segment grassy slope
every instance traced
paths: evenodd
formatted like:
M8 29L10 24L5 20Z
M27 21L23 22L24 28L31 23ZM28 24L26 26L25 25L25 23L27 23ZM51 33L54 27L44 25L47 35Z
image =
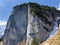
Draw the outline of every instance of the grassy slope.
M47 40L43 43L40 45L60 45L60 28L59 28L56 34L51 38Z

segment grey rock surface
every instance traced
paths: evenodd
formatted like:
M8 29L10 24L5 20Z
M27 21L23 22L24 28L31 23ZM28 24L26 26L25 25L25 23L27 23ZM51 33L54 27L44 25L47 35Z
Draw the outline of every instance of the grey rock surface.
M3 45L21 45L23 44L18 44L19 42L23 42L23 40L26 44L27 36L27 32L28 34L27 30L31 29L30 32L30 34L29 34L32 39L36 38L38 41L38 43L41 43L46 40L49 36L49 35L51 32L53 28L55 20L55 16L54 18L52 17L50 12L46 11L45 12L45 13L50 15L51 16L43 15L46 19L47 17L48 22L47 23L44 21L43 21L40 19L41 17L42 16L41 14L39 19L39 17L38 16L33 16L33 14L35 13L32 14L27 11L31 9L28 9L28 5L30 4L21 4L23 5L19 5L15 6L12 12L12 16L11 14L7 23L7 26L6 27L4 36L3 41ZM34 17L31 18L33 18L32 21L31 25L32 27L28 29L27 28L30 23L29 22L28 18L28 14L31 14L29 15ZM33 3L32 2L32 4L33 4ZM30 8L31 8L31 7L30 6ZM55 13L55 15L56 15L56 14ZM50 24L50 22L51 22L51 23Z

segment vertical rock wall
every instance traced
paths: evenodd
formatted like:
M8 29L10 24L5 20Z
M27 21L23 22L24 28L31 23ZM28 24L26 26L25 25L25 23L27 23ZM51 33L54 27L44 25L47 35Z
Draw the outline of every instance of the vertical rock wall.
M4 38L3 38L3 45L31 45L33 39L35 38L37 40L37 43L41 43L44 41L49 37L49 35L51 32L54 24L55 18L56 15L53 13L54 15L52 15L52 13L49 11L48 10L45 10L45 11L41 12L42 10L40 12L40 8L43 8L41 6L38 6L38 4L35 4L35 3L27 3L27 4L18 5L13 8L12 14L10 15L8 22L7 22L7 25L5 30ZM36 8L36 10L35 11L39 11L39 13L38 13L39 15L35 15L35 12L31 12L31 9L33 8L33 10ZM43 6L44 8L46 8ZM29 6L29 5L31 5ZM45 14L47 14L45 15ZM32 6L32 7L31 6ZM39 10L38 9L39 9ZM49 10L50 10L50 9ZM35 15L35 16L34 16ZM54 15L55 15L55 16Z

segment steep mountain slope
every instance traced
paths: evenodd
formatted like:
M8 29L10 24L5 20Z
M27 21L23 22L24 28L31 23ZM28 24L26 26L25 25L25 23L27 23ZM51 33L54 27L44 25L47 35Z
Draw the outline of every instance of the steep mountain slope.
M53 45L60 45L60 28L59 28L55 35L51 38L50 38L41 44L39 45L46 45L44 44Z
M3 41L3 45L23 45L23 44L27 45L31 45L32 41L35 39L37 43L37 44L41 43L46 40L49 36L49 35L51 32L54 26L54 22L56 21L57 16L59 16L59 11L55 9L57 8L46 6L41 5L34 3L28 3L26 4L25 2L24 4L18 5L13 8L12 14L11 14L7 23L7 26L6 27L4 36Z

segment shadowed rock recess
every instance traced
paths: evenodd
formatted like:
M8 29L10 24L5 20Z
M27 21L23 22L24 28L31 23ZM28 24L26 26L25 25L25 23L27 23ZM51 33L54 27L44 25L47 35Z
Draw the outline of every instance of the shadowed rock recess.
M6 30L5 28L5 33L3 39L3 45L33 45L32 41L33 42L35 40L36 45L38 45L46 40L49 36L49 35L51 32L54 26L54 22L56 21L56 17L60 15L59 13L60 13L57 9L56 11L56 8L42 5L40 5L36 3L23 3L25 4L18 5L13 8L12 14L11 14L7 23Z

